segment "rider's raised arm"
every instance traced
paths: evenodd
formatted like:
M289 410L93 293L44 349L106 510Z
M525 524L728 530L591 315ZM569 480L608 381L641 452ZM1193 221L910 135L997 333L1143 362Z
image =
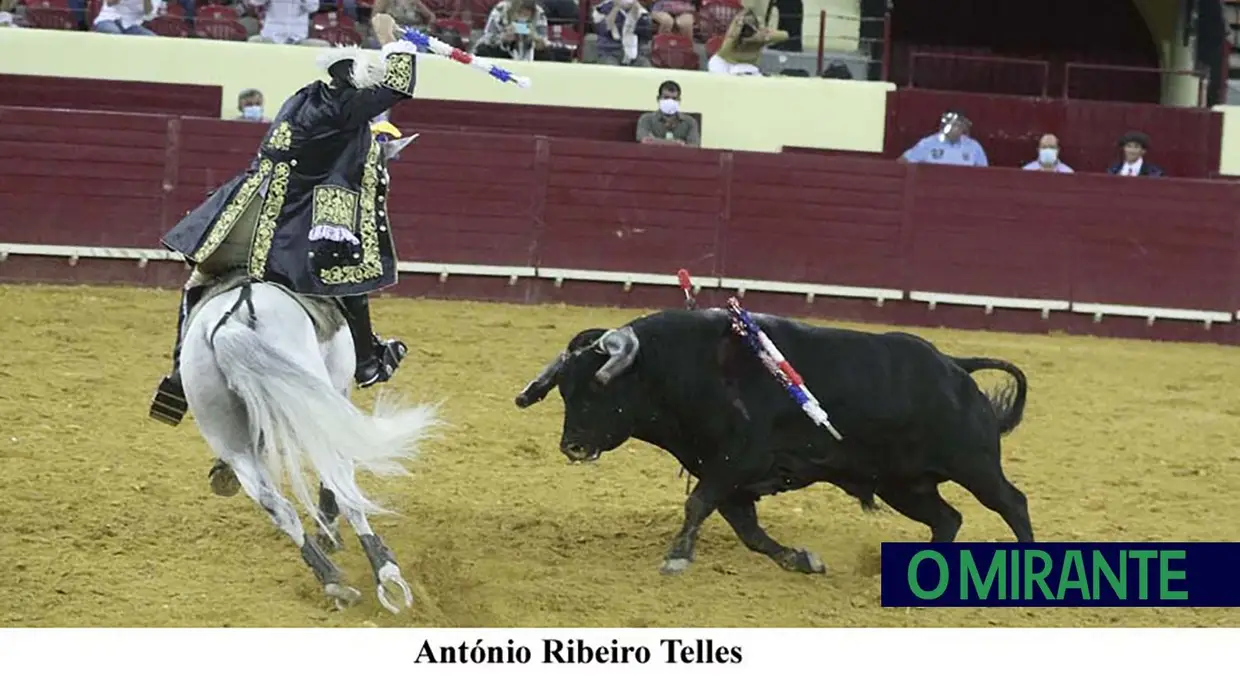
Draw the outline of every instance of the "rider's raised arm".
M372 16L371 23L377 37L382 44L383 74L379 84L353 91L344 99L340 107L344 129L350 129L365 125L403 100L412 98L416 82L416 58L417 48L412 42L396 39L396 23L389 14L377 13Z

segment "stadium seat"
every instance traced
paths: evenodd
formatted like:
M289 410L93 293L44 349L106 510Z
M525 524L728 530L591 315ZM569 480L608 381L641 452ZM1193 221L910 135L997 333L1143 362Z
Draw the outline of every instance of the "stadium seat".
M182 38L189 37L191 33L191 29L187 23L183 18L183 9L180 15L172 14L162 15L154 18L146 23L147 27L158 35L168 37L178 37ZM181 7L178 3L177 7Z
M716 54L722 45L724 38L722 35L715 35L708 39L705 44L705 52L708 58Z
M468 45L471 37L471 28L469 24L457 18L451 17L440 17L437 13L437 18L432 26L432 30L452 30L457 32L461 37L464 42Z
M497 0L461 0L461 18L468 22L476 29L484 29L491 9L496 4Z
M423 2L435 15L438 21L445 18L460 19L460 14L462 7L462 0L423 0Z
M218 20L236 20L238 16L237 12L230 7L214 4L209 4L198 8L197 17L199 21L203 19Z
M27 12L26 19L30 26L36 28L60 30L74 30L78 29L77 21L70 8L67 0L30 0L27 5Z
M703 0L702 6L697 13L695 27L698 38L704 40L725 34L734 17L743 10L739 0Z
M356 22L349 16L333 11L321 12L311 15L311 21L312 29L322 29L338 27L342 27L356 30Z
M199 16L195 22L194 31L195 36L208 39L232 41L247 41L248 33L245 27L235 19L229 19Z
M654 36L651 45L651 62L654 67L670 69L700 70L700 60L694 49L693 41L682 35L669 33L659 33Z
M580 33L574 26L563 24L550 24L548 30L548 41L551 45L564 47L570 51L575 51L581 42L582 38Z
M362 38L359 32L354 28L342 25L321 26L316 24L312 26L309 36L326 41L334 46L355 46L361 44Z

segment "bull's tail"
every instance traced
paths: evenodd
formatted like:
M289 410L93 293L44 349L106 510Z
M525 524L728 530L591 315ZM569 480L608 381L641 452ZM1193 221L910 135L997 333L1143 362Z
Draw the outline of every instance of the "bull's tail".
M1004 435L1013 431L1021 423L1026 402L1027 380L1023 372L1013 364L999 359L976 357L961 358L953 357L952 360L963 369L970 373L980 370L990 369L1002 371L1012 377L1012 381L987 393L986 396L998 418L1000 435Z

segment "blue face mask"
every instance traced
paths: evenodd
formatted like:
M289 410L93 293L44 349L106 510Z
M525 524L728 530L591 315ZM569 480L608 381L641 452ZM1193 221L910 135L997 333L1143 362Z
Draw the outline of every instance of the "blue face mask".
M242 108L242 112L243 118L247 120L258 121L262 119L263 115L263 107L260 105L248 105Z

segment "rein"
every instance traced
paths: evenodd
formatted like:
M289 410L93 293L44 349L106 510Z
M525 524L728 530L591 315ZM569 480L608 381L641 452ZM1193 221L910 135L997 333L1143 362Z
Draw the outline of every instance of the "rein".
M235 313L238 308L244 303L249 311L249 316L246 322L247 326L252 330L256 328L256 314L252 299L252 289L253 281L247 278L240 287L241 292L238 298L230 308L224 314L213 329L209 337L209 342L213 345L214 339L216 334L219 330Z

